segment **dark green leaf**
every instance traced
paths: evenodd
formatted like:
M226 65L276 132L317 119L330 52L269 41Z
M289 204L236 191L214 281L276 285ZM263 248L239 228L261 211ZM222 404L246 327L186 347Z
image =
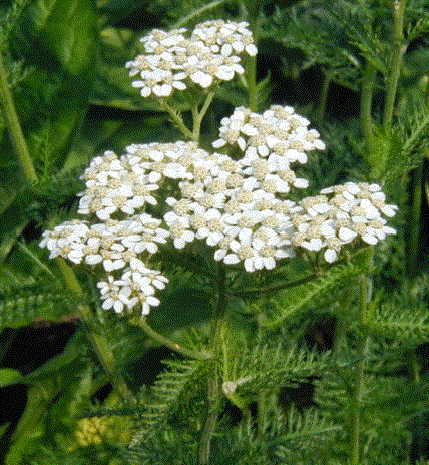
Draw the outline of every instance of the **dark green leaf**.
M17 59L24 59L27 66L32 66L32 72L27 74L14 90L15 104L29 149L37 167L45 173L53 170L53 166L60 167L84 115L93 80L98 37L96 8L91 0L36 0L31 3L12 30L9 45L12 56ZM11 146L8 138L4 138L0 147L4 162L8 160L13 161Z

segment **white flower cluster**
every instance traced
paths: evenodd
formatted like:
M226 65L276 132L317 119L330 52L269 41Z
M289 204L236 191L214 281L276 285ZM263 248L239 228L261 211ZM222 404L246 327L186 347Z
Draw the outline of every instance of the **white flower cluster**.
M309 121L305 118L295 113L294 108L289 106L274 105L261 115L243 107L237 108L231 117L221 119L220 138L212 143L216 149L228 145L237 145L245 155L240 164L248 167L244 172L265 180L266 184L275 183L277 192L287 193L292 185L299 188L308 188L308 180L301 178L296 178L295 172L291 169L291 164L297 162L303 164L307 162L307 152L316 149L325 150L325 145L319 138L319 133L313 129L308 129Z
M299 204L302 210L296 212L292 220L294 225L295 232L292 238L292 244L296 247L301 247L311 251L320 251L324 249L324 257L327 262L331 263L336 261L343 246L349 244L358 238L370 245L375 245L380 241L385 239L387 235L396 234L396 230L386 225L387 221L383 216L392 217L396 214L397 206L385 204L386 197L378 184L346 182L345 184L322 189L320 195L302 199Z
M295 114L291 107L274 106L261 115L244 108L238 108L230 118L223 118L220 132L222 138L212 143L216 147L237 143L245 155L238 162L224 154L207 154L204 163L189 167L191 176L179 183L181 194L179 199L169 197L166 202L173 208L163 216L176 248L182 248L194 239L205 240L206 244L215 248L214 259L229 265L243 263L247 272L264 269L274 269L277 260L294 256L291 239L293 235L293 215L302 208L293 202L281 199L290 189L291 185L302 188L308 185L305 179L297 178L291 164L295 162L305 163L306 151L324 147L316 130L307 130L309 121ZM280 145L289 147L283 151L279 150Z
M176 29L167 32L155 29L148 35L142 38L146 54L137 56L134 60L126 63L126 67L130 68L129 76L139 76L139 79L132 82L132 86L140 88L140 92L143 97L148 97L153 94L157 97L169 97L175 89L183 90L196 84L204 89L220 81L228 81L233 79L236 74L244 74L244 69L240 63L241 59L239 55L243 53L253 56L257 55L257 49L253 42L253 37L246 22L237 23L232 21L214 20L202 23L196 26L189 38L185 38L186 28Z
M45 231L40 246L45 247L50 251L50 258L61 256L76 264L84 263L93 266L101 265L108 276L107 281L101 281L97 285L100 289L103 309L113 308L115 312L120 313L126 309L130 310L139 303L142 307L142 314L148 314L151 306L158 305L160 301L154 297L156 289L164 289L167 279L158 272L147 267L144 259L157 252L159 244L165 244L170 232L160 226L162 222L143 211L146 203L156 205L156 192L164 178L185 179L191 177L188 167L195 169L204 164L208 153L198 148L194 142L179 142L173 143L134 144L126 148L126 153L119 157L113 151L106 151L103 156L95 157L82 175L86 182L86 190L80 194L78 213L95 215L103 222L91 224L87 221L75 220L65 222L57 226L51 231Z
M146 251L146 255L155 253L158 249L158 244L164 244L169 232L159 226L161 221L153 218L144 212L122 220L107 219L104 223L90 224L86 221L76 220L67 221L55 227L52 231L48 230L44 232L40 247L46 247L50 252L50 258L63 257L76 264L85 263L93 266L102 265L104 271L109 274L107 282L100 282L96 285L100 288L103 309L113 308L115 312L122 313L125 307L130 310L139 302L142 306L142 314L148 314L150 306L159 305L159 300L154 297L155 290L164 288L167 281L158 271L149 269L140 257ZM120 274L117 280L113 276Z
M215 248L214 259L229 265L243 263L247 272L264 269L274 269L277 260L293 257L298 248L316 252L324 251L324 259L331 264L338 259L342 247L358 238L372 246L396 230L388 226L385 217L395 216L397 206L385 204L386 197L378 184L358 183L350 182L322 190L319 196L305 198L297 204L284 198L291 185L300 188L307 187L307 180L296 177L292 163L306 163L308 151L325 147L317 131L307 128L309 121L296 114L292 108L274 105L261 116L245 108L238 108L230 118L223 118L220 130L220 138L212 144L216 147L236 144L244 153L244 157L237 161L224 154L205 154L203 164L188 166L190 176L179 183L181 194L179 199L169 197L166 202L173 208L163 216L176 248L180 249L195 239L204 240L207 245Z

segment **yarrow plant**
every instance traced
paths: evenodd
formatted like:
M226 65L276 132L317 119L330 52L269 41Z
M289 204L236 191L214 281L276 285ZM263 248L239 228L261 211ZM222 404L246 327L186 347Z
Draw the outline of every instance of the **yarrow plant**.
M427 367L423 349L429 338L427 230L424 189L429 128L427 48L429 21L426 0L275 2L255 1L139 2L108 2L52 0L47 11L44 0L12 0L2 6L0 21L0 214L3 233L0 242L0 382L6 406L20 397L13 385L27 385L25 408L18 423L5 415L0 456L4 464L227 464L367 465L420 463L428 458L424 444L429 398L425 382ZM64 336L65 345L59 348L38 337L41 324L51 334Z
M49 249L50 258L62 257L75 264L84 264L94 269L103 309L123 315L130 314L148 334L185 355L193 357L194 353L156 333L147 325L145 318L160 302L156 292L165 288L168 280L154 264L163 259L162 250L196 253L206 246L213 260L211 270L205 274L214 289L213 320L206 352L195 358L216 358L220 350L220 326L225 314L228 273L267 273L297 257L305 258L323 269L341 260L346 261L353 250L375 245L397 232L387 221L396 214L397 206L387 203L380 184L364 182L351 182L323 189L316 195L295 200L300 190L309 188L309 181L299 174L300 167L307 163L309 151L326 149L317 130L309 128L310 122L291 107L275 104L261 114L242 105L220 121L219 135L212 143L213 150L206 150L198 146L200 125L218 85L244 73L241 56L255 57L257 51L248 23L217 20L198 24L190 34L185 28L168 31L155 30L141 39L145 53L126 63L133 86L139 88L142 97L155 99L169 112L177 126L190 141L135 143L126 147L121 156L109 150L94 158L82 176L87 188L80 194L78 213L87 217L64 222L44 232L40 246ZM208 414L202 429L198 455L201 465L209 462L210 444L216 425L221 386L238 385L228 379L219 380L218 367L214 369L208 381ZM194 126L190 130L178 112L166 102L179 90L188 98ZM228 398L234 395L235 389L223 391Z

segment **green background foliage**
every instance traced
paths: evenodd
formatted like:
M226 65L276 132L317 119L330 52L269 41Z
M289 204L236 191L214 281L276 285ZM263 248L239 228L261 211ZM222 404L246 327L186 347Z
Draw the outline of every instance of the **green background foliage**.
M212 442L210 464L334 464L354 463L349 450L353 409L360 409L359 452L363 464L414 464L429 457L428 372L428 190L427 167L429 123L429 3L423 0L381 1L364 0L248 2L194 0L187 2L158 1L22 0L0 3L0 47L11 92L37 178L28 181L16 156L4 113L0 118L0 386L3 392L0 460L7 464L197 464L198 442L211 406L207 403L206 382L215 371L224 384L217 403L218 423ZM228 308L220 334L220 349L214 360L185 360L154 340L125 318L101 310L94 274L80 266L75 269L80 289L68 287L60 267L38 246L42 231L76 216L77 194L84 188L79 176L94 156L108 149L121 153L127 144L181 139L180 132L157 103L144 101L132 86L124 64L142 50L138 38L155 28L192 27L199 22L215 18L248 20L258 41L255 89L235 81L217 89L215 99L202 125L201 145L206 148L216 138L219 119L252 100L260 112L275 103L292 105L311 120L328 146L326 151L311 155L302 171L311 181L306 196L345 180L378 182L400 211L393 221L398 233L377 248L369 265L366 249L353 250L343 262L324 268L311 256L252 277L231 272L227 281ZM147 321L154 329L195 351L204 352L209 338L213 292L198 272L208 260L170 254L167 249L158 258L170 282ZM370 275L374 295L362 318L359 306L360 278ZM114 373L105 368L93 340L104 339L115 362ZM189 104L175 96L177 108L189 120ZM402 24L398 27L395 6L404 5ZM84 319L77 309L89 307L92 318ZM116 376L124 380L132 396L125 395Z

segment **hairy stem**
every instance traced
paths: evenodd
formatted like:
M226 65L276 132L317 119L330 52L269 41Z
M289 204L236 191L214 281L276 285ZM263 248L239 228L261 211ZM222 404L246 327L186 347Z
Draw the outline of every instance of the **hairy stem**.
M202 106L198 112L198 105L192 106L193 128L193 140L198 141L200 137L201 123L214 97L215 93L213 92L209 92L206 97Z
M410 173L410 194L409 194L411 205L409 215L410 220L409 224L407 246L407 259L406 261L408 278L412 278L417 275L420 259L419 255L420 247L421 213L422 200L423 169L423 166L421 165Z
M162 99L159 99L158 101L162 107L170 116L173 121L177 126L180 131L189 139L194 141L196 140L192 131L190 131L183 121L182 117Z
M215 8L221 4L226 0L215 0L205 5L204 5L199 8L195 9L188 15L182 18L176 23L174 24L174 28L180 28L195 18L201 15L210 9L214 9Z
M331 81L331 78L328 70L325 70L323 74L324 76L323 82L322 89L318 102L318 105L316 113L317 115L317 120L319 123L323 122L325 114L328 94Z
M221 347L221 329L224 315L226 308L226 299L225 276L224 270L220 264L217 285L217 301L214 310L209 339L209 350L211 351L213 359L212 370L208 378L207 393L208 413L200 438L198 456L198 465L206 465L210 463L210 447L211 441L217 422L219 402L220 398L219 385L219 373L217 363Z
M247 81L248 105L249 108L254 111L258 111L258 101L259 103L257 80L257 56L249 56L247 59L246 73ZM261 16L259 10L253 13L257 16L250 18L250 26L253 34L254 40L255 45L258 46L259 28L260 30Z
M191 350L171 340L157 332L148 325L145 316L131 320L131 323L138 325L147 335L161 344L186 357L197 360L205 360L211 357L209 353L203 353Z
M20 163L26 178L29 182L37 182L38 178L21 128L7 79L7 75L5 70L1 52L0 55L0 95L4 118L7 126L14 152Z
M389 73L387 91L383 119L383 126L386 132L390 132L392 122L394 106L397 90L398 82L400 74L403 58L407 48L407 44L404 43L403 27L404 17L404 12L406 4L406 0L395 0L393 3L394 33L394 44L392 60L392 66Z
M360 107L360 118L367 151L371 152L374 143L373 139L372 116L372 103L374 87L374 83L376 75L376 68L371 63L367 62L364 69L362 87Z
M358 343L357 354L359 361L356 367L354 384L350 408L350 422L349 426L350 440L350 444L349 455L350 465L360 465L360 426L361 403L364 387L364 372L368 342L368 335L365 329L367 314L367 308L371 297L372 287L372 279L365 273L359 277L360 288L359 295L359 308L358 323L364 332ZM372 248L367 253L367 268L369 268L372 258Z
M345 317L350 311L350 307L354 298L355 290L351 285L350 288L346 290L345 294L339 302L339 311L337 315L337 321L335 330L332 350L333 354L339 354L341 350L345 340L347 330L349 326Z

